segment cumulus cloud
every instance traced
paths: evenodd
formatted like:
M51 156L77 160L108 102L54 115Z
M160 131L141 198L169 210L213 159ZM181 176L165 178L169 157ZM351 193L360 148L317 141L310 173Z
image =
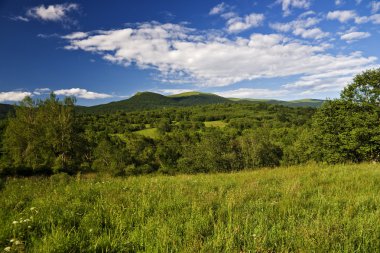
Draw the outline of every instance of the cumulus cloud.
M334 55L327 53L325 45L313 45L297 40L292 40L278 34L252 34L249 38L237 37L233 39L220 35L210 36L206 31L197 31L181 25L172 24L147 23L131 28L127 28L90 32L88 37L81 39L67 39L68 44L66 48L73 50L80 50L100 54L105 60L126 66L133 65L143 69L153 69L157 71L162 81L170 82L170 80L187 82L205 87L217 87L230 85L241 81L254 80L260 78L272 78L298 76L302 82L308 81L319 75L326 74L333 74L328 79L322 76L317 78L321 84L328 82L337 83L330 80L340 79L342 75L334 75L343 71L355 69L356 74L372 65L377 61L377 57L365 57L358 53L347 55ZM344 77L352 77L351 72Z
M219 15L226 20L226 29L228 33L238 33L243 31L254 27L258 27L262 25L265 18L264 14L258 13L252 13L248 15L242 17L230 10L233 8L223 2L212 8L209 13L211 15Z
M76 10L78 10L79 6L78 4L70 3L64 3L66 4L49 5L45 7L45 5L42 5L29 9L26 14L28 17L38 19L45 21L61 21L67 18L67 13Z
M308 9L310 6L311 5L311 1L309 0L277 0L276 3L282 5L282 8L284 16L287 16L291 14L291 9L296 8L304 9Z
M372 13L375 13L379 11L380 9L380 1L375 1L371 2L371 9Z
M71 12L79 10L79 5L74 3L63 3L65 4L47 5L48 6L42 5L31 8L27 10L24 16L16 16L11 18L12 20L17 21L21 21L28 22L32 19L36 19L41 21L60 22L65 26L63 27L68 27L71 25L75 25L76 21L70 18L68 15Z
M374 14L370 16L360 16L353 10L343 10L341 11L336 11L328 12L327 17L328 20L337 20L342 23L346 23L349 21L353 21L357 24L362 24L366 23L371 22L374 24L380 24L380 14Z
M70 34L69 34L62 37L62 38L71 40L76 39L82 39L87 37L88 35L87 33L81 32L75 32Z
M219 4L212 8L209 13L211 15L215 15L223 13L227 9L227 5L223 2Z
M342 37L339 37L343 40L348 41L346 42L351 42L366 38L370 37L371 35L371 34L367 32L363 32L351 31L352 32L348 32L340 36Z
M35 95L49 94L51 92L50 88L38 88L34 90L33 93Z
M239 88L237 89L224 91L220 92L216 92L215 94L223 97L232 98L280 98L285 96L289 94L291 92L285 89L275 90L265 89L245 88Z
M0 102L15 102L23 100L24 98L28 96L32 96L32 94L31 92L17 91L10 91L8 92L0 92Z
M305 16L303 13L299 18L293 21L286 23L270 23L270 27L275 30L279 32L290 32L297 36L299 36L305 39L321 39L328 36L330 34L326 32L323 32L320 28L316 27L315 27L321 20L317 18L313 17L304 18Z
M261 26L265 18L263 14L252 13L252 14L246 16L242 18L243 17L236 17L230 18L227 22L227 31L231 33L236 33L255 27Z
M74 96L79 98L88 99L99 99L110 98L113 96L111 95L102 93L98 93L86 90L87 89L74 88L70 88L72 89L64 89L56 90L53 92L57 95L70 96Z
M351 10L340 10L336 11L328 12L327 17L328 20L337 20L342 23L344 23L350 20L355 20L356 17L357 19L357 15L355 11Z

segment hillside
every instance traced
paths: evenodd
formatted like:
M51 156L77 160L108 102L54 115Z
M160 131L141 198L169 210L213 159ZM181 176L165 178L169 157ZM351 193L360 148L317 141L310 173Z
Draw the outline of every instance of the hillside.
M156 109L168 107L178 107L202 105L230 103L261 103L276 104L291 107L319 107L323 102L323 100L309 99L289 101L262 99L242 99L226 98L210 93L194 92L186 92L167 96L152 92L139 92L127 99L99 105L87 107L82 107L78 108L78 111L91 113L100 112L127 111L127 112L152 109Z
M201 93L199 92L183 93L172 96L165 96L157 93L149 92L138 92L133 96L127 99L123 100L100 105L83 108L80 109L80 111L89 112L96 112L105 111L109 112L114 111L135 111L142 110L163 108L168 107L180 107L187 106L202 105L222 103L231 103L230 100L213 94Z
M248 99L230 98L230 100L235 102L242 103L247 103L251 102L262 103L274 104L286 106L291 107L311 107L316 108L320 107L325 100L313 99L308 99L294 100L288 101L269 99Z

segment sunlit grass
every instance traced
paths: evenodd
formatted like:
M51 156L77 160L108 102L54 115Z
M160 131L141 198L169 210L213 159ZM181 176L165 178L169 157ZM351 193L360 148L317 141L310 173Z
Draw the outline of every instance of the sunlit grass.
M51 178L36 178L8 179L0 194L0 250L8 247L29 252L133 252L137 251L148 252L310 252L378 252L380 248L380 165L363 164L320 167L316 165L242 172L229 174L165 176L148 176L125 178L92 177L86 180L81 176L71 178L64 175L56 175Z
M140 131L135 131L134 133L142 135L146 137L148 137L154 139L159 137L159 134L157 128L146 128L148 129L138 130Z
M226 124L228 123L226 123L222 121L206 121L205 123L204 121L205 127L218 127L222 128L228 125Z

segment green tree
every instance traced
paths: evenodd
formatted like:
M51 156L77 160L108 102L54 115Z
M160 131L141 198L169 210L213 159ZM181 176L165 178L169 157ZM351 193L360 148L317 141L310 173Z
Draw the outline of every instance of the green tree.
M62 102L58 100L53 93L49 98L44 101L35 101L29 97L25 98L16 108L14 117L10 119L4 135L4 149L9 160L14 168L24 169L34 171L46 170L74 172L78 168L81 161L81 152L80 145L84 144L81 138L80 130L76 120L74 106L75 98L67 98Z
M242 136L240 139L240 144L242 152L242 156L244 165L244 168L249 168L268 167L279 166L282 155L282 149L270 141L270 135L269 130L265 127L254 130L248 130L244 131Z
M363 73L356 75L352 82L346 87L344 89L341 93L341 99L346 100L353 102L360 103L366 103L378 106L380 105L380 68L376 69L373 69L365 71Z
M314 152L314 156L315 160L329 163L352 162L357 162L375 160L379 160L380 148L380 137L379 118L378 114L374 109L372 105L366 104L358 104L352 101L338 100L332 100L324 103L313 118Z

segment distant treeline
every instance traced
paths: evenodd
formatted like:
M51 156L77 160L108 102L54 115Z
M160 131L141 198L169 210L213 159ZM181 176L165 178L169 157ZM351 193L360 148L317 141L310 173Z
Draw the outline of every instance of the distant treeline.
M75 110L75 99L67 98L63 101L59 101L54 94L44 101L25 98L7 119L0 122L1 145L0 170L3 175L15 175L48 174L60 172L74 173L81 172L99 172L117 175L134 175L158 172L170 174L178 173L223 172L305 163L311 161L327 163L338 163L376 161L380 160L380 69L366 71L356 77L341 93L341 99L327 100L319 109L311 108L294 108L263 103L248 104L228 103L209 105L202 105L180 108L168 108L130 112L121 111L112 113L86 114L78 114ZM157 136L149 137L141 135L137 130L148 129L157 131ZM222 120L224 127L206 127L205 122Z

